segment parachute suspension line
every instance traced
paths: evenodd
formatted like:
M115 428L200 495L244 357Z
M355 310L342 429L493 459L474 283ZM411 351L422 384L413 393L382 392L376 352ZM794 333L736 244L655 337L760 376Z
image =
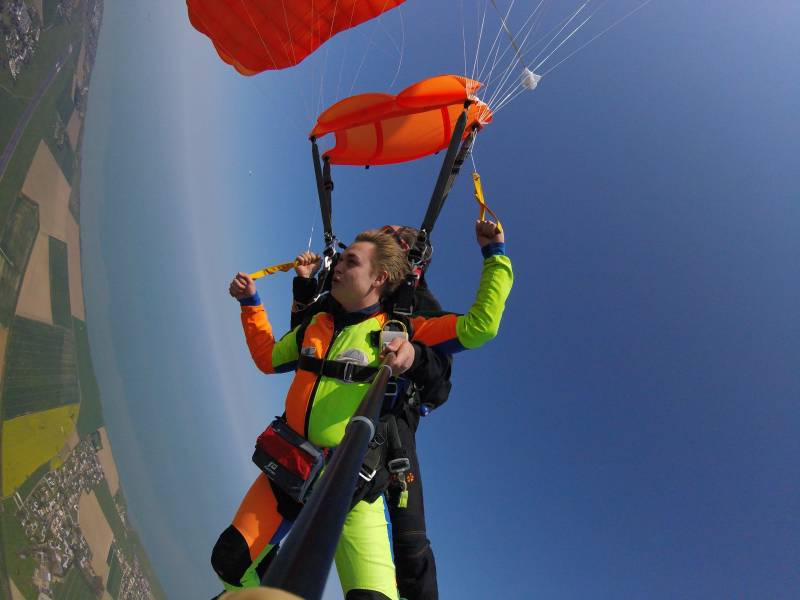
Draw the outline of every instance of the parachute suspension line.
M563 40L543 59L537 64L535 68L537 69L542 66L545 62L551 58L556 51L557 51L583 27L595 14L591 14L585 19L567 36Z
M319 92L316 104L316 109L314 113L310 115L309 120L313 121L316 114L319 114L324 104L325 76L327 72L327 65L330 47L326 45L323 57L323 62L319 77L319 84L318 88ZM335 0L327 39L332 38L336 15L338 10L339 0ZM315 90L314 85L313 68L312 71L312 91L311 89L312 105ZM312 18L315 13L315 7L312 0ZM351 19L349 24L351 27L353 17L351 12ZM317 33L319 33L319 28L316 28Z
M490 100L493 110L503 104L513 94L527 90L532 90L536 88L541 77L533 71L525 64L523 56L517 51L516 61L512 59L502 74L502 78ZM509 86L507 84L514 70L514 65L517 60L522 68L522 72L519 80ZM538 23L534 21L525 35L521 45L514 45L515 49L523 47L534 30ZM499 96L501 100L497 102Z
M525 67L522 78L520 88L514 87L503 92L504 96L498 103L492 105L495 112L502 108L526 89L534 90L542 76L535 72L548 60L567 42L584 27L587 23L608 0L605 0L585 19L574 28L532 69ZM561 35L584 9L589 5L589 0L580 5L541 49L532 62L538 60ZM508 76L507 72L499 88L502 89ZM499 94L495 94L492 100L496 100ZM549 32L545 37L549 37Z
M267 101L271 102L275 99L269 95L264 88L259 85L260 78L256 77L247 77L246 81L250 83L263 97ZM307 121L301 121L293 111L287 111L281 114L284 116L288 116L294 123L297 129L301 130L301 131L307 127ZM306 101L306 109L308 105Z
M538 85L538 83L544 75L535 73L538 68L538 64L533 70L525 67L519 82L508 87L505 87L505 83L512 71L507 70L504 79L498 87L498 91L492 98L492 106L495 113L509 103L518 96L526 91L533 91ZM500 95L503 94L500 100L495 102ZM533 31L531 30L528 35Z
M400 71L403 61L405 42L405 30L404 19L402 11L402 6L398 6L397 8L400 20L401 30L401 41L399 49L387 31L387 35L393 43L398 51L399 58L398 60L398 64L393 77L389 85L390 90L394 86Z
M565 44L570 39L606 4L608 0L604 0L599 6L592 11L586 19L579 24L565 37L560 41L552 51L534 67L533 71L528 69L523 75L520 89L512 89L497 105L493 105L495 112L497 112L527 89L534 89L542 77L553 69L551 69L540 75L533 72L537 70ZM582 4L547 43L537 55L537 60L540 55L545 52L548 46L555 41L566 28L575 18L589 3L588 1Z
M323 63L319 78L319 89L318 100L316 110L316 114L319 114L325 104L324 98L325 88L324 84L325 82L325 75L327 71L327 65L329 49L329 46L326 46L323 58ZM313 114L311 120L313 123Z
M493 113L495 114L512 100L522 93L527 89L521 83L516 86L511 88L506 95L497 102L493 109Z
M310 99L310 106L308 106L308 121L313 122L315 108L319 104L315 101L316 93L315 95L316 74L318 63L319 62L313 59L309 63L310 75L309 80L310 90L309 97ZM314 22L317 17L316 5L314 0L311 0L311 14L312 22ZM314 37L315 29L312 25L312 46L315 41ZM307 106L309 103L305 102Z
M519 63L523 70L520 78L520 82L524 89L533 90L539 82L540 77L532 72L526 65L521 50L540 22L534 18L545 0L541 0L534 10L524 22L517 37L528 28L520 44L516 44L515 38L511 33L506 23L508 16L508 12L504 17L500 15L504 27L498 30L498 37L503 28L507 32L515 50L515 54L500 75L500 82L487 103L494 108L496 99L507 93L506 85L514 70L515 63ZM493 64L489 74L490 79L497 63L508 51L509 45ZM516 84L511 88L516 90Z
M497 64L500 46L498 44L500 31L498 31L489 50L486 60L478 73L474 79L478 81L483 81L483 75L487 65L491 62L492 66L486 79L491 76L491 72L495 65ZM495 58L492 58L493 54Z
M500 37L501 31L499 28L491 46L487 55L487 59L477 76L474 79L482 81L483 74L486 67L489 63L493 52L495 57L492 61L492 67L490 70L489 75L486 76L488 80L491 76L491 72L497 64L498 60L499 49L500 47L498 43ZM515 4L512 2L509 7L508 11L506 13L506 19ZM492 3L497 11L496 4Z
M358 68L352 82L348 95L352 95L354 88L359 77L368 53L372 46L373 42L376 25L372 25L367 45ZM379 20L386 9L386 5L388 4L388 0L384 0L382 7L377 20Z
M273 67L277 68L277 63L271 53L267 45L255 23L252 15L246 5L244 0L240 0L240 4L247 15L253 29L256 33L262 46L265 51L267 56L273 63Z
M500 96L504 93L502 90L509 78L509 73L513 68L516 61L512 58L507 65L496 78L489 81L488 85L494 85L496 81L500 80L502 82L498 86L498 90L495 94L495 96ZM520 46L521 48L525 48L529 38L539 25L539 21L533 21L529 26L528 23L530 16L522 28L528 25L528 30ZM543 40L540 39L532 44L533 49L534 48L539 45ZM507 46L500 58L505 56L511 46ZM525 55L527 55L529 51L525 50ZM535 17L535 12L530 15ZM527 71L522 74L527 74Z
M535 89L544 74L538 74L534 72L543 63L541 63L532 70L526 67L523 73L520 81L516 84L506 88L502 92L503 96L498 102L491 104L495 113L501 109L521 94L526 91ZM507 71L503 82L498 87L498 92L492 98L493 103L500 94L499 91L503 89L510 71ZM528 35L533 31L531 30Z
M540 0L540 2L527 18L520 28L520 32L524 31L527 27L528 31L519 47L524 48L528 38L533 32L540 22L534 19L543 4L545 0ZM506 47L501 54L497 55L489 74L486 78L491 86L491 73L499 62L504 58L511 46L506 46ZM499 28L496 38L498 40L503 28ZM507 68L511 68L514 65L512 60ZM507 12L505 16L506 21L508 19L509 13ZM498 77L502 77L505 71Z
M566 19L564 23L552 36L531 61L531 62L536 63L541 55L548 51L549 46L556 41L559 37L588 5L589 1L587 0L580 5L573 14Z
M513 73L516 60L513 59L502 72L500 81L497 86L497 87L487 102L490 106L495 107L496 98L506 93L508 89L507 86L510 78ZM525 66L525 71L523 71L523 76L529 71ZM516 83L511 84L511 88L516 88Z
M314 232L315 226L315 219L314 219L311 226L310 233L308 240L307 247L307 251L310 251Z
M521 49L517 44L514 36L508 27L506 19L499 10L496 3L496 0L490 0L493 6L500 17L502 30L506 33L510 43L516 53L516 57L521 67L527 68L523 58ZM508 14L513 6L513 1L507 13Z
M475 57L472 70L470 77L472 79L474 79L480 54L480 51L485 22L487 5L485 2L484 5L483 14L481 18L478 40Z
M642 3L626 14L598 33L547 70L543 74L543 76L548 74L563 63L585 48L599 38L632 16L647 5L653 1L651 0L644 0Z
M338 101L341 99L340 92L343 72L350 44L350 38L353 36L347 36L343 56L340 65L335 97L334 95L334 101ZM356 4L354 1L352 8L349 22L352 26ZM333 19L331 25L331 32L333 28ZM338 6L338 0L335 5Z
M292 60L293 64L297 64L295 52L294 44L291 33L291 29L289 24L287 10L286 12L285 0L281 0L281 3L284 15L284 20L286 28L289 38L289 42L292 55Z
M464 75L466 78L467 70L467 61L466 44L465 23L464 8L464 4L463 0L460 0L460 6L462 30L462 41L464 61Z

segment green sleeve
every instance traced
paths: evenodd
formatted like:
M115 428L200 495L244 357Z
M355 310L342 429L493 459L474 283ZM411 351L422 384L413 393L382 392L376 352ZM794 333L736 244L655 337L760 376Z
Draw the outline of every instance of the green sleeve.
M298 343L296 338L297 330L301 327L299 326L288 332L276 342L272 352L272 363L276 372L281 372L293 370L296 362L299 358L299 354Z
M498 332L506 300L513 285L513 273L510 259L504 255L495 255L484 259L480 283L474 303L465 315L458 317L456 324L456 331L459 342L466 348L470 349L479 347L495 337Z

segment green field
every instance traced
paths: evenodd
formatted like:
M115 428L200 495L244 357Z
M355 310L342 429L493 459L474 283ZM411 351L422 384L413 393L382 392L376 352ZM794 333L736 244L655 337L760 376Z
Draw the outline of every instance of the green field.
M81 401L77 427L78 435L83 438L99 429L103 424L103 417L100 393L92 365L86 324L77 318L73 318L73 326Z
M117 511L107 483L104 479L102 482L93 488L100 506L113 532L115 541L122 550L127 554L126 541L128 536Z
M160 585L159 581L136 532L132 530L125 530L116 508L115 502L110 493L107 483L104 481L94 488L95 494L114 535L114 542L120 549L127 560L132 562L134 555L138 558L140 566L151 585L156 600L166 600L166 595ZM118 491L117 499L125 507L123 495Z
M44 26L48 27L60 20L57 15L56 10L58 4L58 0L43 0L43 18Z
M76 223L80 223L80 194L81 172L80 155L76 149L75 154L75 172L71 181L72 185L69 200L69 209L75 219ZM82 141L82 134L79 138L79 145Z
M25 598L35 598L39 595L33 585L32 578L38 562L31 556L23 559L18 555L29 548L31 543L18 521L16 513L16 506L13 500L9 498L3 502L3 512L0 521L0 540L5 557L7 573L14 581Z
M73 565L68 571L65 579L61 582L56 583L52 586L54 598L54 600L88 600L98 597L92 590L81 571L77 565Z
M118 597L121 585L122 575L122 570L120 564L112 554L110 562L110 569L108 578L106 584L106 588L110 596L116 600ZM111 548L113 549L114 545L112 544Z
M3 420L25 414L80 402L74 336L72 330L48 325L20 317L15 317L11 328L6 359L6 376L3 392Z
M50 463L48 462L43 464L32 473L18 489L17 491L23 500L31 493L38 483L50 470Z
M75 175L75 164L76 156L69 144L68 140L65 139L64 143L60 148L56 143L52 137L44 141L53 155L63 174L71 186Z
M62 92L57 103L57 111L64 125L67 125L74 109L74 105L71 87L67 87Z
M0 288L0 325L9 326L12 321L22 280L39 228L39 216L37 204L23 197L18 197L14 203L0 235Z
M76 25L63 24L41 33L39 44L29 64L24 67L17 80L13 82L7 69L0 70L0 105L2 118L0 120L0 139L5 140L9 139L21 115L43 80L55 65L56 61L68 47L71 40L74 45L73 59L77 53L81 36L81 27ZM68 70L71 76L74 70L75 60L70 65L65 65L62 69L62 74Z
M11 95L4 90L6 86L0 83L0 114L2 117L0 120L0 140L3 140L3 146L9 140L17 124L18 119L24 111L27 101ZM0 75L4 73L8 75L6 71L0 71Z
M70 88L77 58L75 50L62 68L45 94L27 126L0 182L0 222L5 220L11 207L12 202L21 189L40 140L49 140L53 138L57 112L56 108L62 93ZM54 54L48 68L41 73L35 81L35 90L43 78L46 77L55 62L56 56L60 55L68 44L68 39L61 40L62 44ZM20 115L4 115L1 120L4 128L8 120L12 122L5 139L11 135Z
M53 323L63 327L72 327L69 292L68 261L67 244L53 237L49 237L49 246L50 291Z

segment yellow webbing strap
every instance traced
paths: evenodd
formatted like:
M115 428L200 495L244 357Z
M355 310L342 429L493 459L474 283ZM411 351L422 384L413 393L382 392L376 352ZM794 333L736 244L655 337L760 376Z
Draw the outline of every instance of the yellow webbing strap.
M287 272L296 266L294 260L293 262L289 262L266 267L256 272L248 274L250 278L255 280L278 272Z
M499 219L492 209L488 207L485 201L481 181L480 176L477 172L473 172L472 175L474 187L474 196L480 207L479 220L484 220L487 212L494 218L499 232L503 231L502 225Z

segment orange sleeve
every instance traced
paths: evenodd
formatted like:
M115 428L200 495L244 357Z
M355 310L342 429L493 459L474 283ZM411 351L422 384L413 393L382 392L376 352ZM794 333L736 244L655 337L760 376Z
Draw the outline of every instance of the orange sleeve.
M454 314L444 314L440 316L432 317L417 316L410 319L413 330L413 341L421 342L435 349L448 354L465 349L459 342L456 327L458 315Z
M298 356L297 342L293 331L276 342L269 320L262 304L255 306L241 306L241 320L247 344L254 362L261 371L268 374L279 372L286 372L294 369Z

